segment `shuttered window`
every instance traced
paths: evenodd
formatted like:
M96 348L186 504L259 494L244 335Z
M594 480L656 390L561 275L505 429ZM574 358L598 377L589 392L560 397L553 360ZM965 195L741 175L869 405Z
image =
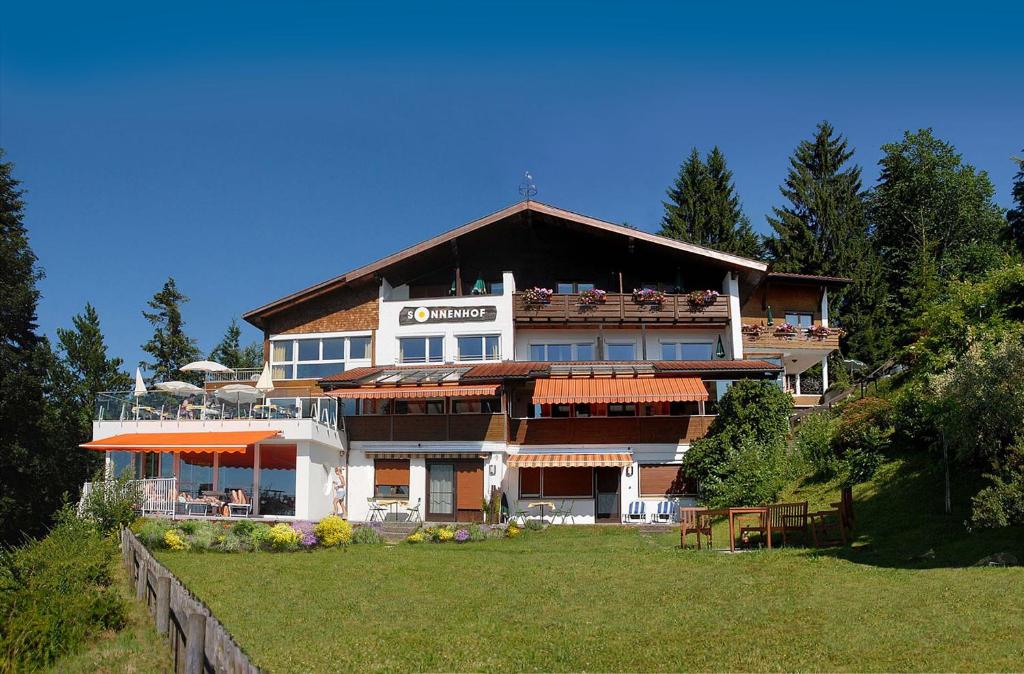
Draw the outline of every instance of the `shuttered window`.
M409 496L409 459L375 459L374 463L375 475L375 496L380 497Z
M696 481L688 477L684 472L682 466L674 464L661 464L657 465L639 465L639 483L641 496L667 496L692 495L697 493L697 486Z
M479 511L482 507L482 501L484 494L484 474L482 462L461 462L456 464L456 486L457 490L456 501L457 510L464 510Z
M587 467L547 467L543 468L519 468L520 497L585 497L593 495L593 468Z
M519 471L519 489L521 497L539 496L540 492L541 468L521 468Z

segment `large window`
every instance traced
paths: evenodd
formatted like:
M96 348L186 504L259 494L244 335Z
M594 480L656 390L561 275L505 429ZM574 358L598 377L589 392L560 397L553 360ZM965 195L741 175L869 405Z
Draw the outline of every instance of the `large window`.
M181 452L179 463L179 490L193 497L201 497L202 493L214 490L214 454L210 452Z
M556 285L556 292L559 294L573 294L595 289L595 284L591 282L558 282Z
M680 464L648 464L639 466L639 482L640 496L655 497L693 495L697 493L696 481L687 476Z
M444 399L413 399L409 400L396 400L394 404L394 413L398 415L443 415L445 410Z
M563 343L530 344L530 361L555 362L590 361L595 360L595 346L593 342L567 342Z
M684 342L661 342L661 348L662 352L661 356L662 360L713 360L714 348L711 342L690 343Z
M399 362L404 364L427 363L439 363L444 361L443 348L443 338L439 336L431 336L429 337L405 337L399 338Z
M605 350L606 360L613 361L631 361L636 360L636 345L632 342L623 342L617 343L611 342L606 344Z
M361 335L317 338L275 339L271 341L271 353L272 375L274 379L316 379L331 375L345 370L349 361L368 361L370 357L370 337ZM359 362L359 366L368 364Z
M813 324L813 313L797 312L785 312L785 323L802 328L810 328Z
M410 473L410 463L408 459L374 459L374 496L381 498L407 497L409 493Z
M501 412L501 400L497 397L491 398L451 398L451 414L497 414Z
M261 445L260 450L259 495L259 511L261 515L273 515L294 516L296 495L296 447L292 445Z
M475 335L473 336L458 336L457 341L458 353L457 360L462 361L500 360L499 335Z
M593 495L593 469L588 467L547 467L545 468L523 468L519 469L520 498L527 497L588 497Z

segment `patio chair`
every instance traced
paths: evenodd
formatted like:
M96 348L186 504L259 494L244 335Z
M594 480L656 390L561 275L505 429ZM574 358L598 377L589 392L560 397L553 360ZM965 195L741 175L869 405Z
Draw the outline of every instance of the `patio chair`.
M384 521L387 513L387 508L376 502L373 497L367 497L368 505L368 513L369 511L368 521L374 521L375 519L382 522Z
M657 503L656 510L653 516L653 522L672 522L675 517L676 503L666 500Z
M522 525L525 527L528 517L530 514L528 510L523 507L517 502L516 508L508 519L508 523L514 523L518 519L520 520Z
M633 501L629 504L626 516L626 522L647 522L646 511L646 505L644 501Z
M814 512L809 515L810 525L814 547L826 547L846 544L846 530L842 512L838 509Z
M565 524L567 519L571 519L572 523L575 524L575 519L572 501L567 500L563 500L558 507L555 508L552 513L552 522L554 522L556 518L561 518L561 524Z
M422 498L419 498L414 506L409 506L406 508L407 514L407 522L413 522L415 521L422 522L421 510Z
M701 550L701 535L706 536L710 550L713 545L711 519L706 508L690 507L679 508L680 528L680 547L685 549L687 536L692 533L696 535L696 548Z
M795 533L800 533L806 545L808 530L808 505L806 501L797 503L779 503L768 506L772 533L781 533L784 545L788 544L788 537ZM746 533L758 533L763 539L766 535L766 528L762 522L757 525L750 525L742 526L740 530L741 536Z
M242 489L230 490L231 501L228 503L229 517L241 516L242 517L247 517L251 514L252 508L252 504L248 499Z

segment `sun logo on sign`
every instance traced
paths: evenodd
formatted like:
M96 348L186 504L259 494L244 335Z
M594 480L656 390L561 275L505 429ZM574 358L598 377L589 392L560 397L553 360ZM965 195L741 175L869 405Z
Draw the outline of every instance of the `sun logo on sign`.
M417 322L422 323L426 322L429 318L429 312L427 308L423 307L420 307L415 310L414 314L414 318Z

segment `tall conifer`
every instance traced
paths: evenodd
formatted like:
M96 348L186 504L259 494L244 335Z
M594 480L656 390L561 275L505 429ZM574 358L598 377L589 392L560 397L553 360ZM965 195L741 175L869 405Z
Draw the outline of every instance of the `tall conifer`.
M151 373L153 381L162 381L172 379L180 379L197 382L199 378L191 373L181 373L178 368L199 358L199 351L194 340L186 335L180 306L189 300L177 287L174 278L168 278L161 290L155 294L147 304L153 311L143 311L143 315L154 327L153 337L141 347L152 356L152 361L139 363Z

